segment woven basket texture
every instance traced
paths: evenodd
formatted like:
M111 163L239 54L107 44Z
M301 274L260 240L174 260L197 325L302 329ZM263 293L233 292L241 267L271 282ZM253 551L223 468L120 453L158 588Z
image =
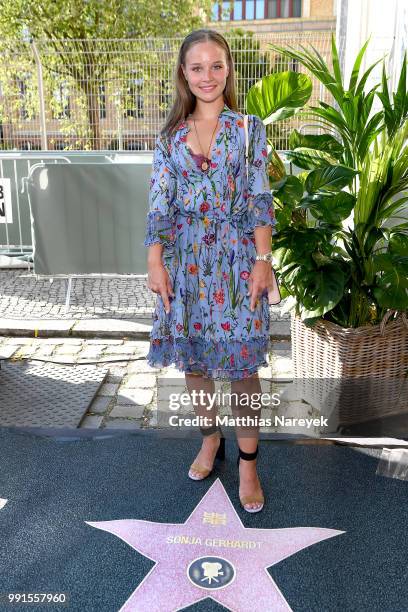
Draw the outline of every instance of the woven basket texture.
M299 387L302 398L324 414L335 418L339 425L347 425L408 412L408 322L406 313L389 310L380 324L363 326L356 328L343 328L332 322L321 319L312 327L307 327L298 316L292 314L291 323L292 355L295 383Z

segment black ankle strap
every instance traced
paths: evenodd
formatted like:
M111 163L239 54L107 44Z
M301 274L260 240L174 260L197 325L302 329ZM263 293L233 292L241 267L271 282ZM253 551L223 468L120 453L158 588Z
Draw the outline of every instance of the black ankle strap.
M241 459L248 460L253 460L257 457L258 453L258 445L255 452L251 453L247 453L241 450L243 449L239 448L239 455Z

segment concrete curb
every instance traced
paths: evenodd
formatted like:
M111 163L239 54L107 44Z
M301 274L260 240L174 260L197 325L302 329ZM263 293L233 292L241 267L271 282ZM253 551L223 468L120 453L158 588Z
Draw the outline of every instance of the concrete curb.
M67 320L41 319L5 319L0 319L0 336L32 337L45 338L55 337L62 338L124 338L142 340L148 340L152 326L147 322L142 322L113 319ZM290 321L271 321L271 341L278 340L290 340Z

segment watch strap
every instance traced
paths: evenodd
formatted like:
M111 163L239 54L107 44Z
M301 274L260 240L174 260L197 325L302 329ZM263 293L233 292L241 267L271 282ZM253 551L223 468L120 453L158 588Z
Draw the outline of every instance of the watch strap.
M273 255L272 252L271 252L261 255L257 254L255 259L257 260L255 261L266 261L272 263L273 259Z

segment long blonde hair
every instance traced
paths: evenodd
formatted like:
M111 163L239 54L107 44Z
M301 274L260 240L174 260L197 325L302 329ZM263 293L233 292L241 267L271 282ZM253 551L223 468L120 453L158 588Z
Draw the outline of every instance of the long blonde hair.
M161 130L160 134L166 137L170 137L181 121L194 111L196 103L196 97L190 90L187 81L184 76L182 66L185 67L185 62L186 54L194 43L211 41L217 44L224 50L229 70L223 95L225 104L234 111L238 111L236 99L235 80L235 72L233 58L227 40L219 33L210 29L200 29L192 32L186 36L181 45L178 56L174 76L175 92L176 96L171 109L168 114L164 125Z

